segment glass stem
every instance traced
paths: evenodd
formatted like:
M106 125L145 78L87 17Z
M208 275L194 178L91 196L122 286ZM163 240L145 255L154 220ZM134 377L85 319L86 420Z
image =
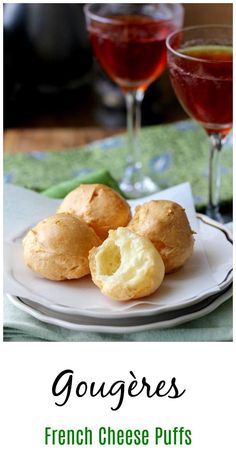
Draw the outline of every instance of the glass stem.
M139 136L141 124L141 106L144 94L143 90L135 90L125 93L126 104L127 108L127 144L128 150L125 170L122 178L119 183L120 187L128 198L134 198L140 197L152 194L159 189L157 185L148 175L144 175L142 163L140 160L140 147Z
M207 215L212 218L218 221L222 221L219 210L220 194L221 175L220 168L220 152L222 148L222 139L219 133L214 133L209 136L210 143L209 166L209 197L207 209Z
M133 90L135 91L130 91L125 94L126 103L127 111L127 127L128 149L128 153L127 162L128 166L137 171L141 171L142 165L140 162L139 155L140 148L139 145L139 133L141 125L141 105L143 98L144 94L142 90Z

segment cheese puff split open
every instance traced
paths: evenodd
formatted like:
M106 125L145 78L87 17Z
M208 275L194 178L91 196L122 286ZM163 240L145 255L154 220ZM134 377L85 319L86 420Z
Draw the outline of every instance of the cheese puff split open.
M90 270L93 282L100 288L102 293L116 300L123 301L145 297L156 291L163 281L165 269L164 264L160 255L152 243L144 237L138 235L126 228L121 227L116 230L110 230L108 237L101 246L92 249L89 254L89 262Z

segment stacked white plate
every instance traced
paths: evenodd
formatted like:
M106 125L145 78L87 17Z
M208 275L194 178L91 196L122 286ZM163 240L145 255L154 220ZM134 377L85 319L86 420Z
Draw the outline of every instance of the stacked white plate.
M29 207L13 226L7 215L5 254L6 254L5 273L6 290L11 301L22 310L43 322L76 330L116 333L122 333L139 331L147 329L172 327L208 314L232 296L232 235L225 227L202 215L195 214L190 190L188 184L183 184L153 196L148 199L167 198L177 201L185 207L192 227L197 232L194 254L182 269L173 274L166 276L160 289L152 296L135 301L122 303L106 299L94 285L89 277L77 281L59 282L53 282L42 279L25 267L23 261L21 240L28 228L36 223L39 218L53 213L58 205L58 201L46 198L29 191L12 186L8 186L8 204L12 214L13 202L19 207L14 209L19 214L23 199ZM47 214L45 214L45 203L47 199ZM135 206L136 202L131 202L131 206Z

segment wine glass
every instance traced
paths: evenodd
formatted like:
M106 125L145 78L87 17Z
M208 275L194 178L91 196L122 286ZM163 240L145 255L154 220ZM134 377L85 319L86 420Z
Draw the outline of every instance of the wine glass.
M208 25L185 28L173 33L167 38L168 62L172 85L179 100L186 112L203 126L209 138L210 147L209 160L209 182L207 215L218 221L223 221L219 211L220 193L220 152L227 136L232 127L232 30L231 26Z
M121 189L130 197L137 197L153 193L157 190L157 184L148 176L144 174L140 160L140 148L138 138L141 120L141 104L146 89L163 71L166 66L167 58L165 41L168 35L173 31L182 26L183 18L183 7L179 4L134 4L110 3L108 4L89 4L85 6L85 14L91 42L95 56L107 74L119 85L125 96L127 109L127 123L128 153L125 171L120 183Z

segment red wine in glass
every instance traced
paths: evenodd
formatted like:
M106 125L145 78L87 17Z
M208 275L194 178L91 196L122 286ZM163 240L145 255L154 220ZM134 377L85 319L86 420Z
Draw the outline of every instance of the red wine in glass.
M232 123L232 106L233 102L232 95L232 46L208 45L199 45L181 49L179 52L185 56L185 60L179 56L170 69L171 80L176 93L182 105L186 112L200 122L205 129L209 134L221 131L223 135L227 134L231 129ZM195 61L190 60L194 57Z
M111 23L102 23L95 20L92 21L89 29L91 41L95 55L105 71L125 91L135 89L140 89L145 90L150 83L158 77L166 67L167 57L165 41L169 33L175 29L174 23L170 22L167 23L155 20L146 16L128 15L116 15Z
M219 159L221 150L227 135L232 128L232 111L233 105L232 92L232 74L233 70L232 59L232 28L228 26L207 25L185 28L172 34L167 38L168 62L172 85L179 100L186 112L203 126L209 137L210 148L209 161L209 178L207 215L222 222L219 210L220 192L220 172Z
M168 34L182 26L183 20L183 7L178 3L170 4L161 3L155 4L109 3L111 4L90 4L85 6L85 12L88 31L95 56L104 70L121 88L125 96L127 111L127 141L128 145L127 162L124 175L120 182L120 186L128 197L139 197L153 193L158 190L158 186L149 176L144 174L139 157L140 149L138 138L141 120L141 104L145 91L151 82L158 78L165 68L167 61L167 55L165 42Z

